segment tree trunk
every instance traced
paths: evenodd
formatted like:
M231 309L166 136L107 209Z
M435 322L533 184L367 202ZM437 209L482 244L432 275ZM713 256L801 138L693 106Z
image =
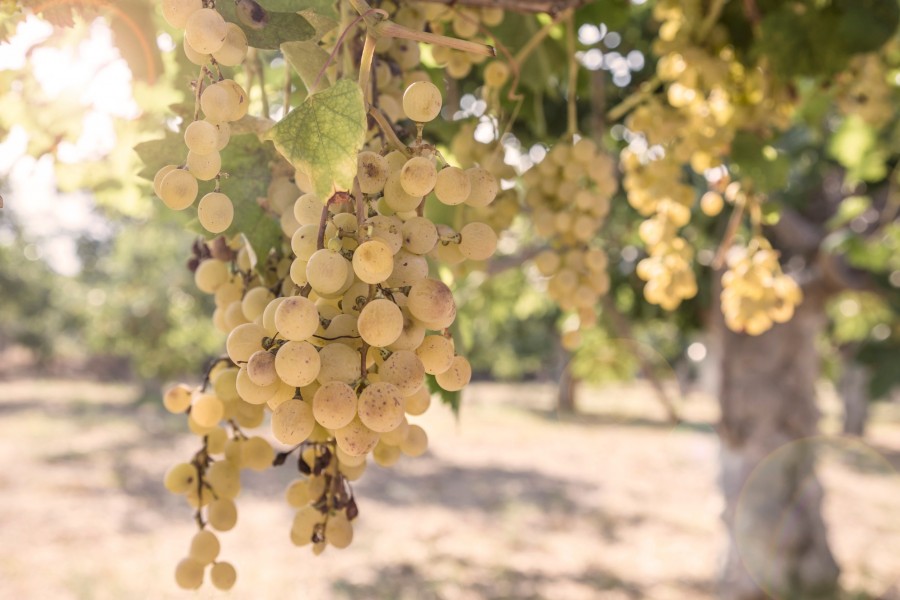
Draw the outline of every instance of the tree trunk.
M568 364L563 370L559 381L557 403L557 409L559 413L570 414L577 413L576 393L578 381L573 375Z
M868 417L869 398L868 389L871 376L868 368L856 361L854 352L841 352L841 373L838 383L838 392L841 398L845 411L843 429L845 434L862 437L865 432L865 428Z
M839 570L828 545L825 525L821 512L823 492L815 473L814 446L797 441L816 434L819 414L814 400L819 364L814 341L824 325L823 292L810 289L792 320L756 337L728 332L722 323L722 378L720 391L722 456L721 481L726 503L724 519L729 535L729 547L721 583L722 597L728 600L763 600L771 597L787 600L827 599L836 597Z

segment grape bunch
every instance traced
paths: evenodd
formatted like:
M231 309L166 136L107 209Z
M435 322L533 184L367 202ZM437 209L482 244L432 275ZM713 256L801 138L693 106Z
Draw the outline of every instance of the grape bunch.
M640 133L639 144L630 144L620 154L628 202L646 219L639 231L650 256L640 262L636 273L645 281L644 295L647 301L671 311L698 292L692 267L693 251L678 231L690 222L695 199L692 186L686 183L682 165L688 165L695 174L704 175L711 169L723 166L720 157L727 155L732 141L740 130L757 132L786 128L790 123L794 109L790 91L769 78L766 69L747 68L736 57L726 29L714 20L709 27L704 11L708 6L699 0L684 2L664 0L654 5L654 17L661 25L653 50L660 56L655 74L663 84L663 94L651 97L629 115L626 124L630 131ZM707 215L719 214L723 205L721 196L713 191L702 196L700 208Z
M587 138L582 138L573 143L561 142L554 145L543 160L523 175L526 190L524 201L529 210L535 234L550 247L536 256L534 262L539 272L548 279L548 294L563 310L577 312L581 326L590 327L596 324L596 303L609 289L606 254L596 243L597 235L610 209L610 200L617 188L614 161ZM568 335L567 346L577 346L578 335Z
M201 67L200 75L194 83L196 99L194 118L184 129L184 140L188 151L184 163L166 165L157 172L153 183L154 191L167 207L174 210L184 210L193 205L199 193L199 181L215 181L215 187L201 198L197 206L198 221L210 233L221 233L230 227L235 214L232 200L220 190L221 168L221 152L230 142L231 124L248 113L248 97L243 88L232 79L222 76L220 66L235 66L242 63L248 50L246 35L237 25L227 22L215 9L204 7L201 0L164 0L163 5L163 16L172 27L184 30L184 52L190 61Z
M802 291L795 280L782 272L777 253L765 238L758 236L753 238L747 247L732 247L727 256L728 269L722 277L721 305L727 326L734 331L755 335L760 335L772 327L774 323L784 323L792 318L796 305L802 301Z
M223 532L234 526L241 469L264 469L296 452L299 476L288 488L285 499L296 511L289 537L298 546L310 545L316 555L330 545L341 549L351 542L358 509L349 484L364 474L369 454L378 466L392 466L403 456L417 457L428 449L426 430L409 420L426 412L432 400L425 378L432 375L440 389L459 392L471 380L470 362L458 353L449 329L456 317L456 304L450 287L429 274L428 258L441 262L488 259L496 249L497 233L484 222L466 222L458 231L423 217L427 199L451 206L484 207L492 203L500 188L496 177L481 167L460 168L446 164L434 146L417 138L412 146L389 151L371 146L360 151L354 189L323 199L316 196L305 174L276 164L263 206L281 223L285 252L255 259L241 237L211 239L193 274L198 288L215 297L214 324L227 335L226 351L197 390L178 385L167 393L163 403L173 412L186 413L190 430L204 439L203 447L190 462L172 467L165 485L196 509L200 540L176 569L177 584L192 589L202 584L206 567L212 563L209 577L215 586L224 588L234 583L234 570L226 563L216 562L214 530ZM402 98L404 115L420 127L438 116L442 103L440 91L428 81L410 84ZM277 453L264 437L245 435L242 429L260 427L269 417L273 439L288 449Z

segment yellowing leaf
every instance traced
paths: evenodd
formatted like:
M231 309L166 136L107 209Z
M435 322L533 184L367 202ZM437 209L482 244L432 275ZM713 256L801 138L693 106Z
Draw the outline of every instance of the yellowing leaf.
M350 190L357 167L357 154L364 142L367 122L362 92L356 82L344 79L327 89L310 96L269 131L268 137L282 155L298 169L306 173L313 183L316 194L323 200L327 199L337 190Z

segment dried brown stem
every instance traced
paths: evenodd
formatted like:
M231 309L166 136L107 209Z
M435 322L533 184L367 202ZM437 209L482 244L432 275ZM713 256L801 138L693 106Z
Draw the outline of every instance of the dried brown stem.
M569 9L576 9L587 4L591 0L427 0L428 2L459 6L498 8L511 12L522 13L547 13L554 15Z

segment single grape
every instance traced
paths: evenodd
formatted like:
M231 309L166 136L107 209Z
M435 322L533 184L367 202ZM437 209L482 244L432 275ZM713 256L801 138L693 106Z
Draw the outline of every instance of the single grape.
M431 324L436 323L447 323L444 327L449 326L455 317L456 307L451 290L443 283L437 279L425 278L413 284L408 295L408 309L414 317L425 323Z
M314 346L304 341L297 342L291 341L281 346L276 354L275 367L279 376L284 382L297 387L303 387L315 381L320 372L322 364L320 357Z
M219 173L221 169L221 157L219 152L215 151L209 154L198 154L189 150L186 161L186 164L190 173L199 180L204 181L208 181L214 179Z
M403 97L403 110L407 117L415 122L424 123L432 121L440 112L442 105L442 99L440 91L433 83L420 81L412 84L405 91Z
M394 266L393 255L390 247L383 241L379 239L371 239L360 244L353 253L352 265L355 274L362 281L369 284L383 283L391 275Z
M168 389L163 396L163 403L165 408L172 413L183 413L190 407L192 391L189 387L183 384L180 384Z
M155 175L153 181L153 186L154 192L157 196L161 198L161 184L164 177L174 170L178 168L177 165L173 165L169 164L171 165L166 165L159 169Z
M229 121L235 110L234 102L235 100L230 89L221 82L207 86L202 92L201 97L201 107L205 116L210 122L217 123Z
M316 392L313 398L312 407L313 413L317 422L328 429L338 429L349 424L357 414L357 396L353 389L345 383L337 381L331 381L321 386Z
M176 494L186 494L191 488L196 488L198 473L195 465L188 463L179 463L170 468L166 473L164 479L164 486L170 492Z
M478 167L473 167L466 170L471 186L471 190L469 195L464 202L471 207L485 207L492 203L496 197L499 191L499 185L494 175L485 169Z
M270 352L264 350L260 350L252 354L247 364L247 374L250 380L255 384L259 386L268 386L274 384L278 380L278 376L275 370L275 356Z
M321 366L317 379L320 384L324 385L332 381L339 381L349 385L361 377L360 352L344 344L334 343L327 345L320 350Z
M192 558L185 558L178 563L175 570L175 580L177 585L181 588L187 590L191 590L200 588L203 582L205 564L202 563Z
M291 296L282 301L275 312L274 319L275 327L282 337L291 341L304 341L312 337L319 327L319 313L314 302L302 296Z
M253 353L262 348L261 344L267 333L263 327L254 323L244 323L235 328L229 335L226 341L226 350L229 357L235 364L245 363Z
M338 292L346 281L350 266L347 260L336 251L325 249L319 249L311 256L307 264L306 274L310 285L318 294L332 294Z
M190 151L202 155L209 154L218 150L218 131L212 123L202 120L198 120L190 123L186 128L184 134L185 143Z
M434 375L445 372L452 364L455 354L453 342L449 339L440 335L430 335L425 338L420 346L416 349L416 353L423 365L425 372L429 374Z
M215 9L202 8L192 12L187 18L185 25L185 39L196 52L204 54L210 54L217 51L223 46L227 32L226 21Z
M395 342L403 331L403 316L399 307L388 299L375 299L365 305L359 316L357 326L363 340L372 346L385 347Z
M441 388L447 391L459 391L469 383L472 374L471 367L468 360L464 357L460 356L456 356L448 370L435 376L438 384Z
M248 49L248 43L246 35L241 28L233 23L226 23L226 34L224 42L222 46L219 50L212 52L213 57L221 65L232 67L240 65L246 56Z
M212 501L208 506L207 519L210 526L219 531L227 531L232 529L235 525L237 521L237 510L234 501L230 499L221 498Z
M386 159L382 156L374 152L368 151L359 152L357 175L361 191L366 194L375 194L382 191L389 174L389 167Z
M176 29L185 29L188 17L194 12L203 8L202 0L163 0L162 5L162 11L165 21L172 27Z
M423 197L432 191L436 182L437 172L434 163L431 159L421 156L417 156L409 159L404 165L400 173L400 183L404 191L411 196Z
M434 186L434 191L437 198L440 202L446 205L458 205L464 203L470 195L472 187L472 183L470 178L466 171L457 167L450 167L449 166L440 170L437 174Z
M498 61L492 61L486 65L483 74L485 85L492 88L500 88L508 82L510 74L510 70L506 63Z
M196 533L192 539L189 553L189 557L204 565L212 563L218 555L220 551L220 544L216 535L212 532L204 529Z
M231 226L234 215L234 208L232 203L228 196L219 192L209 192L200 201L198 205L198 219L201 225L208 231L212 233L220 233L225 231Z
M485 260L491 257L496 250L498 239L496 234L492 228L484 223L472 222L464 226L460 231L461 240L459 245L459 249L462 255L471 260Z
M418 425L413 424L409 426L409 430L406 437L399 447L403 454L412 457L418 457L426 452L428 445L428 440L427 435L423 428Z
M313 431L316 423L310 404L302 400L292 399L282 404L273 412L272 421L272 433L278 441L287 445L294 445L305 441Z
M428 218L416 216L404 222L401 229L403 237L403 245L406 250L412 253L421 255L430 252L434 247L438 239L438 234L435 225Z
M210 580L217 589L225 591L230 590L235 584L237 576L235 568L229 562L216 562L212 567L210 571Z
M174 169L165 175L160 184L160 197L165 205L172 210L183 210L192 205L198 193L199 188L196 177L187 170L183 169Z
M348 547L352 541L353 537L353 529L350 522L343 513L339 513L327 519L325 529L325 538L327 542L335 547L340 549Z
M424 384L425 370L422 362L414 352L407 350L401 350L393 353L379 369L379 373L384 381L391 383L397 386L402 396L408 396L419 390Z
M406 413L412 416L417 416L423 414L430 407L431 399L431 395L426 385L413 394L405 398L405 404L404 409Z
M378 433L373 431L364 425L358 415L346 426L335 431L335 439L339 449L351 456L362 456L366 454L374 448L378 441L379 437Z
M200 394L194 398L191 408L191 417L196 423L202 427L213 427L219 423L224 413L224 406L220 399L213 395L209 394Z
M364 389L359 398L358 409L359 418L364 425L375 432L385 432L390 431L399 426L404 414L401 391L397 386L386 381L382 381L371 384Z
M239 493L241 489L240 476L239 469L232 465L228 460L223 461L217 461L212 464L207 471L205 476L206 482L211 485L217 498L234 499Z

